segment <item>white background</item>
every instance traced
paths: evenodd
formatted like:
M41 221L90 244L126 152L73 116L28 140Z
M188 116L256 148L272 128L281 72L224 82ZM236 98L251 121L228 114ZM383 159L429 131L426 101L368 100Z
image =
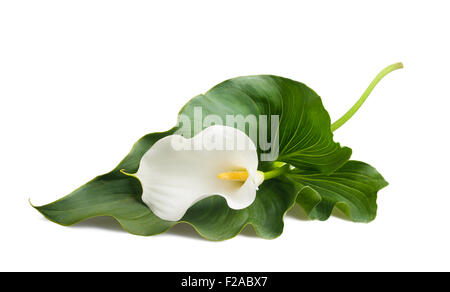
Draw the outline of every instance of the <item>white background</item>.
M0 124L1 130L0 271L123 271L411 271L450 270L449 112L450 52L448 1L90 1L1 1L0 8ZM110 171L130 149L133 143L146 133L167 130L175 124L177 112L189 99L228 78L253 74L275 74L303 82L319 93L333 120L339 118L357 99L374 76L385 66L401 60L406 68L393 73L383 80L353 119L335 133L335 140L353 149L353 158L373 164L391 184L379 193L378 219L369 224L357 224L335 217L325 222L308 221L298 207L286 216L284 233L275 240L264 240L256 237L250 228L228 242L210 242L201 238L188 226L178 226L165 234L152 237L133 236L121 230L118 224L107 218L96 219L70 227L62 227L49 221L28 205L27 199L38 205L48 203L67 194L97 175Z

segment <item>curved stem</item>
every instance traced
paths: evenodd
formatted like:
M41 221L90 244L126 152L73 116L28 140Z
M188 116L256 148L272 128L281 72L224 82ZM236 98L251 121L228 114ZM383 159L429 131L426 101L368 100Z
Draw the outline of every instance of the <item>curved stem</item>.
M344 124L353 116L362 105L375 87L382 78L391 72L395 70L403 68L403 63L397 63L389 66L382 70L373 80L356 103L340 118L331 125L331 130L334 131L341 127Z
M288 164L284 164L282 167L276 168L267 172L264 172L264 180L266 180L274 178L279 176L285 173L289 170L290 165Z

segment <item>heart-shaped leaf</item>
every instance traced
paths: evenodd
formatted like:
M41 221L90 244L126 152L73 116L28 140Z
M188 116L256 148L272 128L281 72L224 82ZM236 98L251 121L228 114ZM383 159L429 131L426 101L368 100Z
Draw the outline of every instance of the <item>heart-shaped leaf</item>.
M221 83L205 94L192 99L180 112L180 116L187 116L190 122L194 122L196 106L201 108L204 116L213 114L226 120L227 115L246 117L250 115L257 117L265 115L269 120L267 132L271 131L270 121L274 115L279 115L279 129L272 138L279 140L279 161L287 162L301 169L312 169L319 174L329 174L340 167L350 158L351 149L343 147L333 141L329 116L316 93L302 83L275 76L251 76L232 79ZM85 219L97 216L112 216L130 233L142 235L160 234L179 222L164 221L155 216L141 200L142 188L137 179L122 174L119 170L124 169L131 173L137 170L143 154L158 140L174 133L180 133L190 137L210 125L201 120L200 128L191 127L187 133L181 125L166 132L146 135L135 144L132 150L118 166L111 172L96 178L67 196L50 204L35 208L50 220L63 225L71 225ZM248 224L254 227L258 235L264 238L273 238L281 234L283 227L283 215L294 205L298 193L303 186L296 182L300 174L295 174L292 178L280 177L265 182L260 186L255 200L251 206L242 210L231 210L222 197L214 196L203 200L192 206L180 221L190 224L204 237L211 240L222 240L235 236ZM258 148L261 153L268 150L265 146ZM255 141L258 146L262 144Z

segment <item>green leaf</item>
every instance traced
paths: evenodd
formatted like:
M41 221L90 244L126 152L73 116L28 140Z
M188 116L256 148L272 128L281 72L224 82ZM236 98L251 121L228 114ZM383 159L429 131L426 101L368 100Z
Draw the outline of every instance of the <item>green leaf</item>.
M314 168L328 175L343 165L351 157L351 149L341 146L333 141L333 135L330 129L331 124L329 115L323 106L320 98L312 89L301 83L285 78L268 75L254 76L240 77L228 80L219 84L205 94L197 96L184 106L180 113L189 117L191 121L194 120L195 107L200 107L204 118L208 115L217 115L222 120L222 124L226 124L227 115L240 115L244 118L250 115L257 117L264 115L268 117L267 139L259 139L264 143L258 143L250 133L249 127L239 129L246 132L254 141L260 151L267 146L266 141L270 142L270 124L272 115L279 115L279 131L274 134L279 139L279 156L276 160L285 162L302 169ZM184 136L191 137L211 124L203 118L199 128L190 127L180 130ZM236 127L237 124L227 125Z
M317 94L302 83L275 76L251 76L232 79L219 84L207 93L194 98L181 110L180 115L187 115L192 121L195 107L202 107L203 115L214 114L226 120L226 115L258 116L263 115L271 116L280 115L279 130L276 134L280 142L278 160L286 162L303 169L313 169L319 173L331 173L345 163L351 155L351 150L334 142L330 127L330 119ZM149 134L140 139L121 163L111 172L94 179L60 200L35 208L50 220L63 225L71 225L85 219L97 216L112 216L130 233L141 235L153 235L163 232L180 222L170 222L162 220L153 214L141 199L142 189L140 183L135 178L124 175L119 170L124 169L130 173L136 172L143 154L157 141L166 136L182 130L182 128L174 128L166 132ZM265 182L261 185L254 203L244 210L233 210L228 207L224 199L218 196L209 197L191 207L181 221L190 224L204 237L211 240L223 240L235 236L248 224L252 225L258 235L264 238L274 238L281 234L283 227L283 216L294 204L302 186L283 176ZM200 129L191 128L184 136L191 136L208 125L204 125L203 120Z
M324 175L313 170L295 170L286 176L291 179L303 187L300 192L297 198L297 202L304 208L310 218L314 219L325 220L329 218L335 206L348 216L355 222L369 222L376 218L377 206L376 202L377 196L377 192L388 184L380 174L371 166L365 163L357 161L348 161L344 166L331 175Z
M133 170L137 169L141 157L151 145L161 138L172 133L172 130L164 133L149 134L137 142L130 153L119 165L116 169L109 173L98 177L94 179L65 197L52 203L35 208L50 220L62 225L71 225L89 218L99 216L113 216L127 232L138 235L154 235L164 232L176 224L184 222L191 225L205 238L211 240L224 240L235 236L248 224L252 225L259 236L263 238L273 238L278 236L283 232L283 216L294 204L300 186L285 178L276 179L265 182L261 185L256 199L252 205L242 210L233 210L229 208L226 202L222 197L216 196L210 197L199 202L190 208L180 222L171 222L162 220L153 214L147 206L141 200L142 189L138 179L122 174L119 170L125 167Z

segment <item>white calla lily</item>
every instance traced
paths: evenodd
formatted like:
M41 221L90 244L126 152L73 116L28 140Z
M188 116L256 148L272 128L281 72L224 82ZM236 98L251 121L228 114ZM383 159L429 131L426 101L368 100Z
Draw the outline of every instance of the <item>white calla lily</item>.
M233 209L243 209L252 204L255 199L258 186L264 181L264 173L257 171L258 161L256 147L250 138L243 132L232 127L215 125L207 128L192 138L187 139L179 135L171 135L157 141L142 157L138 171L134 175L140 180L143 189L142 200L152 211L156 215L162 219L170 221L179 221L193 204L209 196L218 195L224 197L229 207Z

